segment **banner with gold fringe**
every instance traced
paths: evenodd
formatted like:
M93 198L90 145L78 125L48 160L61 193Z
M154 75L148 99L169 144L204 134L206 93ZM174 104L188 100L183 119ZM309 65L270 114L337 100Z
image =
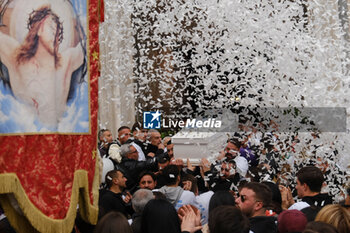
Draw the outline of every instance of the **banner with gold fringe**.
M18 233L25 232L67 233L73 230L78 205L82 219L94 225L97 221L98 213L98 189L99 183L98 160L96 153L98 97L99 55L98 33L101 16L99 7L103 6L99 0L0 0L0 174L0 204L11 224Z

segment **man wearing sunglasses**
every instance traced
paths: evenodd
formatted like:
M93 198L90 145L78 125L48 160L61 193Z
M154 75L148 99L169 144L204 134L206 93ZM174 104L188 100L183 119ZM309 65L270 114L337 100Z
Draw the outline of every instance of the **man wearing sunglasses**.
M255 233L277 233L277 224L276 226L277 218L270 216L266 216L266 211L272 200L272 193L267 185L256 182L252 182L246 184L241 190L238 197L236 199L236 203L241 210L249 219L251 227L251 231Z

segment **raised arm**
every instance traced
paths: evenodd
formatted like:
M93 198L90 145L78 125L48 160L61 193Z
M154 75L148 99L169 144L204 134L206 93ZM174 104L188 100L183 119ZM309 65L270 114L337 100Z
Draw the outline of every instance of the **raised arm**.
M59 68L59 72L60 82L62 82L63 86L63 95L65 99L68 93L72 74L72 73L82 65L84 60L84 56L83 51L80 44L79 43L76 47L70 48L66 50L61 54L62 62L61 61L62 66Z
M18 41L4 33L0 31L0 57L3 64L5 64L8 69L13 69L15 65L15 54L16 50L19 46L19 45Z
M58 105L62 111L62 112L65 111L66 103L70 87L71 77L72 79L72 73L77 69L83 64L84 55L81 47L79 43L76 47L70 48L61 53L61 60L59 68L56 71L56 88Z
M62 55L63 59L68 59L68 66L70 70L67 72L71 73L75 71L77 69L83 64L84 58L84 54L81 46L79 42L76 47L70 48L63 52Z

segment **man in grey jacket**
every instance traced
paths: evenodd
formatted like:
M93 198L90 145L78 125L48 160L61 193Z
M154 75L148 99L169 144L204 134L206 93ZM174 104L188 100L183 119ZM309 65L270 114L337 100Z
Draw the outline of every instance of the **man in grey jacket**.
M179 168L175 165L169 165L163 169L163 176L165 181L165 185L158 190L163 193L166 197L169 202L173 204L177 211L181 206L186 205L192 205L196 206L196 201L195 194L192 192L185 190L181 187L179 186L180 180L180 173Z

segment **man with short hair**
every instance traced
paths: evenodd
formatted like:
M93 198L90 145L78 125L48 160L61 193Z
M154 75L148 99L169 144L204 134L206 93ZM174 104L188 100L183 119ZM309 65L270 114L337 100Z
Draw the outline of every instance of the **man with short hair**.
M224 160L228 161L233 160L237 158L242 162L242 158L247 161L246 163L248 163L248 161L244 156L241 156L240 152L241 142L237 139L239 138L234 137L227 140L227 143L225 149L222 151L221 152L217 159L216 164L214 162L214 166L218 165L218 164ZM245 176L244 174L243 177ZM241 158L239 158L240 156Z
M121 126L118 130L118 140L120 144L121 145L125 144L127 141L131 136L131 131L129 127L127 126Z
M98 134L99 140L100 143L105 142L105 143L109 143L113 142L113 139L111 131L108 129L101 129Z
M161 135L158 130L152 129L148 131L149 139L149 143L147 144L146 155L146 156L153 157L157 154L163 153L164 151L165 146L162 144L162 140Z
M138 179L141 172L147 170L153 171L157 171L157 158L148 158L147 157L145 161L138 161L138 153L135 147L131 144L123 144L120 149L120 153L122 157L122 160L119 166L123 168L126 172L126 174L125 174L128 179L127 184L128 189L132 192L136 191Z
M140 174L139 185L140 189L147 189L151 190L155 189L155 188L157 184L156 177L153 172L147 171L145 171Z
M234 159L235 157L239 155L239 153L241 145L240 141L236 138L232 138L228 140L227 139L227 144L224 150L225 157L229 160Z
M166 147L167 151L166 151L170 159L172 159L174 156L173 152L174 144L173 144L171 139L167 142Z
M98 146L99 146L99 149L100 155L103 159L103 157L108 158L112 160L114 164L117 164L121 162L120 147L120 145L115 141L113 139L111 131L108 129L101 129L98 134L98 137L100 142Z
M132 129L133 139L133 143L137 144L136 145L136 149L138 150L139 154L139 160L145 160L146 149L147 143L146 144L147 136L147 129L143 129L141 124L137 122L133 125Z
M139 156L138 159L140 161L144 161L146 160L144 152L144 146L142 142L132 137L132 135L129 127L127 126L121 126L118 130L118 140L120 144L120 145L127 144L125 143L131 144L135 147L137 151Z
M112 170L107 173L105 179L107 186L108 190L100 197L99 206L99 217L101 218L106 214L111 211L118 211L125 215L127 219L132 212L131 208L127 206L131 199L130 192L123 196L123 192L126 187L126 183L127 179L126 178L121 170Z
M240 177L238 173L237 174L236 164L234 160L227 161L225 160L221 163L220 167L220 171L217 171L213 169L209 170L203 174L207 177L207 179L209 187L209 189L215 192L221 190L229 190L238 191L237 187L239 183L240 179Z
M138 160L138 153L136 149L133 145L129 144L123 144L120 148L120 153L122 157L122 158L126 158L134 160Z
M158 190L163 193L166 197L169 202L174 205L174 206L177 211L181 206L186 205L196 205L196 201L195 194L192 192L185 190L181 187L179 185L181 180L179 167L175 165L168 165L168 166L164 168L162 175L164 177L165 181L165 185Z
M214 191L221 190L235 190L240 180L242 180L245 178L249 165L247 159L241 156L239 151L241 144L237 137L227 139L227 143L225 149L221 151L216 161L212 164L208 165L209 161L205 159L201 161L206 165L202 167L204 174L204 178L208 183L210 187L208 188Z
M249 218L251 229L254 233L276 233L277 231L276 218L271 216L266 216L265 212L267 211L266 207L271 204L272 198L272 193L267 185L256 182L252 182L244 185L240 192L238 197L236 199L236 203L243 213Z
M111 131L108 129L101 129L98 134L99 143L98 146L100 154L101 158L102 157L107 154L108 150L109 147L112 142L113 144L113 139Z
M332 204L332 197L327 194L321 194L321 189L324 182L324 177L322 171L318 168L314 166L307 166L300 169L297 174L297 183L296 187L297 193L299 198L302 198L302 201L307 203L311 206L315 206L322 207L328 204Z
M227 140L227 144L224 150L219 157L219 159L222 158L226 157L226 159L231 160L236 158L239 156L245 159L250 164L248 165L252 165L256 166L258 162L258 161L252 150L247 147L247 145L243 145L239 138L235 137L234 137Z

